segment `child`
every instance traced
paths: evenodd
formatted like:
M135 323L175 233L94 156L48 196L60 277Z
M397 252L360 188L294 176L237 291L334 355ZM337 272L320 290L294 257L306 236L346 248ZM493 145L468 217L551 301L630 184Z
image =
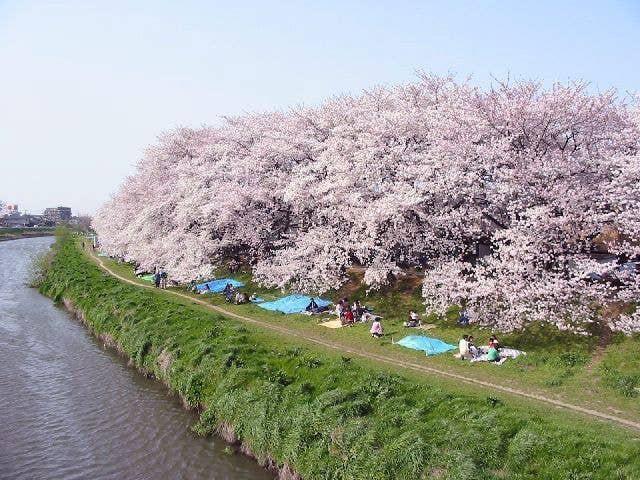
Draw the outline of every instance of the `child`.
M495 344L491 344L489 350L487 354L487 360L490 362L500 362L500 356Z
M382 335L384 330L379 319L375 319L370 330L371 335L375 338L380 338Z
M342 322L343 325L352 325L354 322L354 316L352 310L349 309L345 312L344 317L344 318Z

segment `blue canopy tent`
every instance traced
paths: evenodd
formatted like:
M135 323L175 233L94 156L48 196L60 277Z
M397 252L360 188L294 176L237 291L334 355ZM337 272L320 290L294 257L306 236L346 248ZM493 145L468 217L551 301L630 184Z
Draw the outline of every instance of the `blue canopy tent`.
M304 311L309 304L312 297L310 297L298 294L294 294L274 301L261 303L258 306L265 309L273 311L279 311L286 314L299 313ZM329 305L333 302L316 297L313 297L316 303L320 308Z
M227 284L231 284L235 288L241 287L246 284L230 278L225 278L203 283L196 285L197 290L200 291L204 290L206 285L208 285L211 292L214 293L218 293L222 292L225 288Z
M425 351L427 355L432 355L446 352L447 351L456 349L455 345L448 344L440 340L433 338L417 335L411 335L403 338L395 343L408 348Z

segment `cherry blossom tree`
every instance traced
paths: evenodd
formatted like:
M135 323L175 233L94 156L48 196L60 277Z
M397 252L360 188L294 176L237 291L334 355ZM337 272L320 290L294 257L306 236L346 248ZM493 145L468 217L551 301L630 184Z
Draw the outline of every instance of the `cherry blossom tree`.
M613 91L591 94L585 84L553 85L549 90L534 82L500 83L487 91L449 77L422 76L412 84L372 89L357 96L334 97L316 108L300 107L287 112L271 112L226 118L220 127L182 128L165 134L145 153L136 172L100 211L93 222L105 251L140 264L144 268L163 267L175 280L184 281L205 276L229 257L241 257L253 266L255 279L267 285L320 293L343 284L352 265L365 268L364 281L374 289L411 268L425 270L423 293L427 310L443 313L453 304L465 304L476 322L509 331L533 321L548 321L561 328L584 331L589 323L605 320L610 328L628 333L640 330L639 316L633 309L640 292L637 274L621 264L640 257L639 190L640 129L636 107L619 101ZM606 315L609 305L623 305L624 314ZM608 261L597 260L598 250L612 253ZM480 244L488 255L478 256Z

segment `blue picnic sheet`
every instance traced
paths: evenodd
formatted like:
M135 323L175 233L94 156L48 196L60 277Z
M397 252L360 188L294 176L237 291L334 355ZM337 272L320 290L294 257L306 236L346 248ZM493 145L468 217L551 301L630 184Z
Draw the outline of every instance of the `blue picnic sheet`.
M226 285L230 283L235 288L241 287L245 285L244 283L238 281L231 278L225 278L203 283L196 285L197 290L201 291L205 289L205 285L209 285L210 293L220 293L225 289Z
M101 252L97 254L97 256L102 257L108 257L109 255L109 254Z
M429 355L437 354L456 349L454 345L449 344L437 339L419 335L411 335L403 338L395 343L408 348L425 351Z
M250 298L250 301L254 303L260 303L265 302L265 300L259 297L253 297L255 298Z
M303 312L309 304L312 297L297 294L286 296L275 301L260 303L258 306L265 309L273 311L279 311L286 314L297 313ZM316 303L320 308L331 304L333 302L316 297L313 297Z

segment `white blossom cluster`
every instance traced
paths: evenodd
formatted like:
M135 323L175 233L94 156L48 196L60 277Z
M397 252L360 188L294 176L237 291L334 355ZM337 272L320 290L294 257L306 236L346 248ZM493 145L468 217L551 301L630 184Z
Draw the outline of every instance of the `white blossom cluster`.
M319 106L226 118L221 126L170 131L145 153L136 172L100 210L93 221L104 250L150 270L159 265L174 279L185 281L206 276L224 259L235 255L251 263L255 278L266 285L320 292L342 285L351 266L363 267L365 281L374 289L410 268L425 270L423 293L428 310L442 313L453 304L466 304L473 321L508 330L539 320L551 322L561 328L582 331L588 323L605 319L611 328L629 333L640 330L640 320L634 306L640 291L638 275L619 266L640 256L640 128L635 105L618 101L615 92L590 93L584 84L554 85L546 90L534 82L501 83L487 91L452 79L423 75L413 84L376 88L360 95L332 98ZM605 250L617 256L606 263L595 256ZM606 314L612 304L623 314ZM490 255L476 255L480 244Z

